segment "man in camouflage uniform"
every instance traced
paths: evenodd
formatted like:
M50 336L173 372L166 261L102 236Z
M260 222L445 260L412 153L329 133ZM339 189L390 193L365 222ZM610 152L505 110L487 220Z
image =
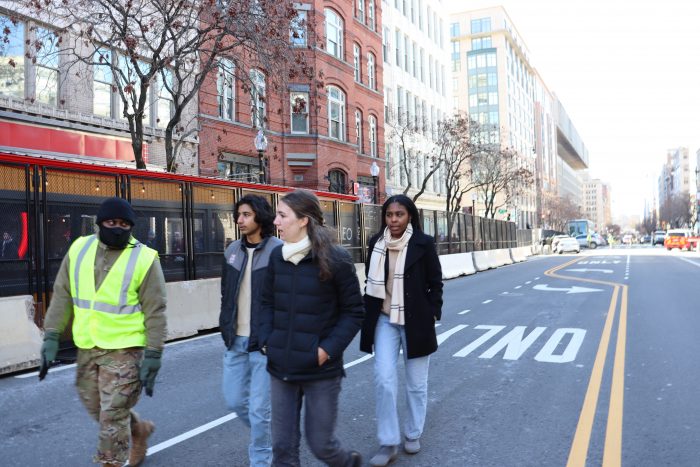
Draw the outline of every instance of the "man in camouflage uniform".
M98 450L93 460L105 467L123 466L128 457L129 466L141 465L145 457L148 438L155 428L152 422L140 419L132 409L138 401L142 386L151 397L166 335L165 309L166 305L164 276L156 252L140 243L130 235L136 220L134 212L129 203L119 198L109 198L102 203L97 215L98 235L77 238L64 258L54 285L54 292L45 320L45 336L41 351L40 380L45 376L50 362L56 358L59 339L69 320L73 316L73 340L78 348L76 384L80 398L90 415L100 423Z

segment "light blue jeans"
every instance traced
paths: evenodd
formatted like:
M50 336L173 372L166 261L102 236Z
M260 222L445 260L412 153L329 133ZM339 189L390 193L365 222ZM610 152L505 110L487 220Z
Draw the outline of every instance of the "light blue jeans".
M404 433L407 438L416 439L421 438L426 416L429 362L430 356L406 359L406 336L404 326L391 324L388 316L381 313L376 326L374 343L375 363L376 411L378 432L377 434L380 445L398 445L401 441L397 401L398 389L398 367L399 351L402 347L405 370L407 412L404 423Z
M236 336L232 347L224 353L223 364L223 394L228 408L236 412L239 418L251 429L251 439L249 447L250 467L267 467L271 465L272 459L271 430L270 377L266 370L267 358L258 351L248 353L247 349L249 338L244 336Z

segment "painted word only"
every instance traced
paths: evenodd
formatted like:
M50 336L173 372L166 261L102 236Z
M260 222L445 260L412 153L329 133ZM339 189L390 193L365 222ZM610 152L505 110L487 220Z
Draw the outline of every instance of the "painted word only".
M586 330L578 328L560 328L555 330L551 336L544 344L535 356L534 360L546 363L567 363L575 360L586 334ZM481 358L492 358L504 350L503 360L517 360L526 352L545 331L547 327L537 327L526 335L527 326L516 326L478 356ZM477 325L473 329L485 331L482 335L454 354L453 357L466 357L494 338L506 328L506 326L494 325Z

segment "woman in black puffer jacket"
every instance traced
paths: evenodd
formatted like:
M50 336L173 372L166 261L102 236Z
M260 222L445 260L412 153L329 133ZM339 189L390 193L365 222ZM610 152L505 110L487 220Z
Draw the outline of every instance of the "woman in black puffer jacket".
M361 328L364 311L363 301L353 263L348 253L334 244L332 231L323 225L322 212L317 198L310 192L296 191L283 197L278 204L275 222L284 244L272 252L262 298L260 340L268 357L268 370L271 380L273 465L299 466L299 444L300 438L299 413L304 399L306 438L313 454L328 465L342 467L362 465L360 453L343 450L334 434L341 380L344 375L342 353Z

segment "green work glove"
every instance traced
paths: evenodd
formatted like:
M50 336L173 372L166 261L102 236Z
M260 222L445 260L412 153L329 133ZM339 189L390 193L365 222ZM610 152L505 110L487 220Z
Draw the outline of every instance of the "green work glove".
M44 340L40 352L41 361L39 375L39 381L43 380L48 372L49 366L54 359L55 361L58 350L60 333L56 331L45 331Z
M149 397L152 397L157 374L161 366L161 360L162 352L157 350L147 349L144 354L144 358L141 364L139 376L142 386Z

